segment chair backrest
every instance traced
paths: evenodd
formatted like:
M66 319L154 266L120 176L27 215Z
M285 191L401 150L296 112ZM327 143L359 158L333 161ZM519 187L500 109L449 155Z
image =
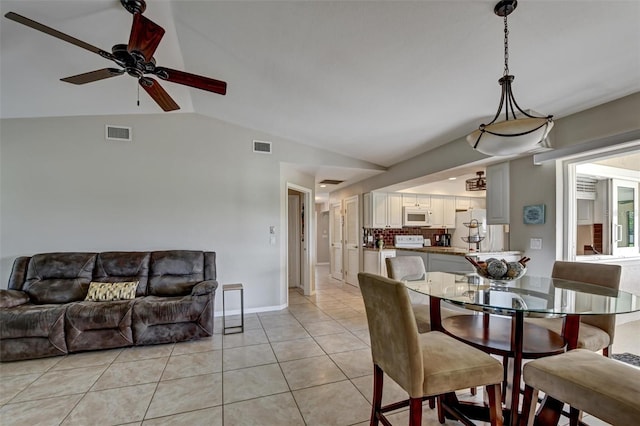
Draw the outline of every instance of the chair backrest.
M408 281L424 279L426 271L423 259L419 256L399 256L397 257L387 258L385 259L387 270L387 274L389 278L397 280L404 280Z
M621 265L615 265L579 262L555 261L551 277L556 278L571 280L593 284L617 291L620 285L621 269ZM615 315L585 315L581 317L581 322L600 328L610 336L610 342L612 345L615 332Z
M382 370L413 397L422 397L424 376L422 352L418 336L418 331L408 292L405 286L402 282L369 273L358 273L358 279L365 306L371 343L372 359Z

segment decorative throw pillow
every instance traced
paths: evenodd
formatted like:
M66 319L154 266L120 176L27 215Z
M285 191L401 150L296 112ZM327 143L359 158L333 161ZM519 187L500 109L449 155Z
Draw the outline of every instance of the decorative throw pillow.
M125 300L135 299L136 289L139 282L135 281L136 282L117 282L113 283L95 282L91 282L89 288L88 293L85 300L92 301L102 301Z

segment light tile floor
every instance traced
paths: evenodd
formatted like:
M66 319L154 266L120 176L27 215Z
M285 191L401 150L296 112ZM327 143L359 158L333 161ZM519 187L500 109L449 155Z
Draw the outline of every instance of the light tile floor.
M281 311L245 315L245 333L222 336L221 320L216 317L216 332L212 338L192 342L81 353L67 356L0 364L0 425L228 425L368 425L372 387L372 370L368 331L363 303L358 289L328 277L328 267L318 266L317 294L306 298L295 290L290 291L289 308ZM640 320L618 327L614 353L625 352L640 353L638 334ZM385 402L407 398L405 393L388 378L385 384ZM423 425L439 425L435 411L424 407ZM391 416L392 423L408 424L408 411L404 408ZM599 426L602 422L587 416L585 420ZM459 424L448 420L447 425ZM460 397L471 397L463 392Z

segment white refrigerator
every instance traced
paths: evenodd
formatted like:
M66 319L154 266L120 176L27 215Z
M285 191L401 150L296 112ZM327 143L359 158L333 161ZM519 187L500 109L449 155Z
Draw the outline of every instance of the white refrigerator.
M455 247L467 249L471 248L471 251L477 251L477 243L466 243L462 238L477 234L484 238L480 243L479 248L481 252L492 252L505 250L505 236L502 225L487 225L486 220L486 210L482 209L473 209L468 211L456 212L456 227L452 235L451 245ZM474 219L478 221L479 228L468 228L465 223L469 224Z

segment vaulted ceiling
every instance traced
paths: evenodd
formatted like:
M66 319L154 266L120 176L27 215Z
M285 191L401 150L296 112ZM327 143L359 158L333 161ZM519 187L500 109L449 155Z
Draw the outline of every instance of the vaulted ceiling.
M226 97L166 82L161 83L181 107L180 112L194 112L385 166L389 166L470 132L482 121L495 113L499 98L498 79L503 73L503 21L492 12L495 2L480 0L434 1L232 1L148 0L144 15L167 30L154 56L159 65L228 81ZM520 0L517 10L509 17L509 63L516 97L521 107L561 117L640 91L640 1L578 0L566 1ZM4 18L0 22L1 73L0 114L2 118L82 115L163 113L143 91L139 107L137 81L127 75L78 86L60 82L60 78L114 65L99 56ZM1 13L16 12L108 51L115 44L128 42L132 18L117 0L87 0L0 1Z

